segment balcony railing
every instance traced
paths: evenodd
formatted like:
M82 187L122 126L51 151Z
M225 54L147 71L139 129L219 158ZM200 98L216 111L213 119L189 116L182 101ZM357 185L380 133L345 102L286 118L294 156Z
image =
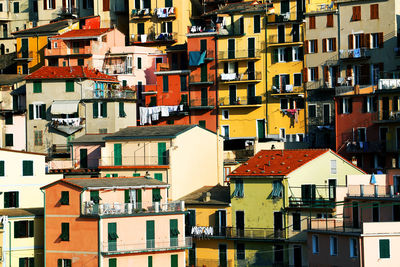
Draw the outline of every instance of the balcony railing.
M132 90L101 90L85 89L84 92L83 98L86 99L132 99L130 100L136 99L136 91Z
M400 188L394 189L396 188L392 185L349 185L348 188L347 196L350 197L372 197L377 198L381 197L392 198L400 198Z
M307 4L306 6L307 10L306 11L307 13L312 12L320 12L331 11L336 9L336 4L335 6L334 2L331 2L331 4Z
M248 50L235 50L219 51L218 54L218 58L219 60L238 59L259 58L260 58L261 54L261 50L259 49L252 49Z
M189 78L189 83L193 85L194 84L199 84L214 83L215 79L215 75L213 74L204 75L198 74L191 74Z
M153 14L151 9L149 8L145 8L143 9L132 9L131 14L131 18L134 19L150 18Z
M278 230L271 228L248 228L240 229L233 227L227 227L227 232L226 236L229 238L242 239L261 239L265 240L270 239L282 239L286 238L286 233L284 229Z
M220 74L219 80L223 83L228 82L247 81L252 81L261 80L262 78L262 73L257 71L253 71L255 72L236 73L224 73Z
M384 90L395 89L399 89L400 87L400 79L379 79L378 84L378 90Z
M124 156L122 157L102 157L99 161L99 166L105 167L109 166L165 166L169 165L169 156Z
M17 58L14 60L31 60L33 57L33 51L18 51L17 54Z
M59 15L74 15L78 14L78 8L74 7L61 7L59 10Z
M85 118L52 118L52 122L51 120L50 126L59 131L69 134L71 134L83 128L85 124Z
M195 99L190 99L190 107L209 107L214 107L216 105L215 100L215 98L193 98Z
M335 95L340 95L354 90L354 87L352 86L338 86L336 87L335 88Z
M184 201L179 201L167 203L165 202L145 202L123 203L114 202L112 203L104 203L96 204L91 201L85 201L83 204L82 214L87 216L120 215L127 215L147 213L173 212L180 212L184 211L185 207Z
M164 7L160 8L156 8L154 11L154 15L159 19L174 18L176 15L176 7Z
M109 254L130 253L136 253L154 251L177 250L184 249L188 249L192 247L192 237L185 237L183 238L157 239L148 240L140 242L127 242L122 240L120 241L118 240L114 242L102 242L101 252Z
M262 96L256 96L252 97L239 97L235 98L229 97L225 97L219 98L219 106L229 106L234 105L238 106L243 105L258 105L262 104Z
M268 23L279 23L289 21L303 20L303 16L302 12L286 12L288 13L276 14L272 14L268 15Z
M283 35L276 34L272 34L268 36L268 40L269 44L278 44L283 43L281 44L290 43L303 42L303 40L302 35L298 34L297 35L289 34L281 34Z
M294 86L290 84L286 84L288 85L281 85L278 87L274 85L272 88L273 89L272 93L275 94L291 94L289 93L299 94L304 93L304 88L301 86Z
M354 228L353 222L349 220L338 219L334 218L328 218L324 219L308 219L308 230L315 230L324 231L339 232L360 233L361 233L361 228Z
M346 152L349 153L357 153L376 152L384 152L386 148L384 143L376 142L361 141L357 141L351 142L353 141L348 141L346 144ZM374 118L377 116L371 116Z
M370 57L370 50L366 48L359 48L355 49L341 50L339 52L340 59L365 59Z
M45 49L45 56L59 56L61 57L69 55L74 55L79 56L84 55L88 55L92 54L92 48L89 46L84 46L86 47L67 48L57 48Z
M175 42L177 39L178 34L175 32L171 33L159 33L161 34L151 33L147 34L135 35L132 37L131 38L131 42L133 42L137 44L141 43L156 42Z
M187 29L187 33L189 34L204 33L211 32L209 33L216 32L216 31L215 27L211 27L195 26L188 26Z
M226 236L227 228L226 226L186 226L185 228L185 232L186 236L190 236L199 238L218 237L224 237Z
M322 198L314 199L310 199L296 198L290 197L289 200L289 204L291 207L304 208L326 208L331 209L336 207L335 200L334 200Z

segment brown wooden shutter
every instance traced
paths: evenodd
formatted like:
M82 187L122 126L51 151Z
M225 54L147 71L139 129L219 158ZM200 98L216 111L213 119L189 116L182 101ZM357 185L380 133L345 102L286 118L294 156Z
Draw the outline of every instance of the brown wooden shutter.
M370 6L370 19L378 19L379 17L379 5L377 4L373 4L371 5Z
M103 11L109 11L110 9L110 0L103 0Z
M324 66L324 71L323 69L324 73L324 81L327 82L329 81L329 67L328 66Z
M352 75L352 65L347 65L346 70L346 77L351 77Z
M317 67L313 68L315 69L315 80L318 80L319 78L319 68Z
M371 37L370 39L371 35L369 34L365 34L365 46L366 48L370 48L371 46L370 41Z
M315 17L316 16L310 16L309 19L309 24L310 22L309 29L314 29L316 28Z
M352 19L353 21L357 20L357 7L355 6L353 6L352 11Z
M370 82L370 65L368 64L362 64L360 70L361 68L361 78L360 80L361 84L369 84Z
M360 34L360 46L361 48L365 47L365 39L364 34Z
M304 72L302 74L303 78L303 82L305 83L308 82L308 69L306 68L304 68L302 72Z
M52 9L56 9L56 1L54 0L52 0Z
M327 39L323 38L322 40L322 44L323 50L322 52L326 52L326 45Z
M304 54L308 54L309 52L309 47L308 49L309 45L309 41L307 39L304 43Z
M318 53L318 40L316 40L318 39L314 40L315 48L315 53Z
M353 35L351 34L349 35L348 36L348 49L353 49Z
M333 27L333 14L328 14L327 17L327 23L326 27Z
M66 0L62 0L62 7L65 8L66 8ZM44 0L44 1L45 1L46 0Z
M337 47L336 40L337 42L336 38L333 38L333 51L336 51L337 49Z
M75 7L75 0L71 0L71 3L72 7Z
M44 5L44 10L47 10L47 1L45 0L43 1Z
M378 33L378 42L379 48L383 48L384 47L384 43L383 32L379 32L381 33Z

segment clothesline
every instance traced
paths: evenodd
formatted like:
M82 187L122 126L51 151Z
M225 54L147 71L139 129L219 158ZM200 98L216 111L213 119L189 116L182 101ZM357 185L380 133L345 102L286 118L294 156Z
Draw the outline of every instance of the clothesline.
M140 118L140 125L151 124L152 120L153 121L159 120L161 114L161 117L169 117L171 112L182 111L183 111L183 105L176 105L174 106L165 106L145 107L141 107L139 108Z

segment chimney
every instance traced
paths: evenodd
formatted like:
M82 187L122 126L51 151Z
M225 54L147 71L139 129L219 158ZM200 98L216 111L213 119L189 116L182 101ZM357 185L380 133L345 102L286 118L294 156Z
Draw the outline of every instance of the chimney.
M210 192L206 192L204 193L203 193L202 197L202 201L205 202L207 202L211 200L211 194Z

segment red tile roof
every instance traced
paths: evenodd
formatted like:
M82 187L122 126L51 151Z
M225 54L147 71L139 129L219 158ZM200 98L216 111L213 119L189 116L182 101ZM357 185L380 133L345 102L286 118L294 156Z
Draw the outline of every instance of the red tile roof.
M301 149L299 150L263 150L259 152L251 158L245 163L240 166L229 175L233 177L238 176L285 176L300 167L331 150L328 149Z
M75 79L80 78L94 80L100 80L114 82L118 82L117 78L103 73L97 70L81 66L62 67L48 66L44 66L39 69L31 74L25 77L26 80L49 79L63 79L61 80L70 79Z
M114 30L111 28L100 28L98 29L86 29L72 30L57 36L52 37L52 39L64 39L75 38L79 39L81 37L86 37L84 38L93 37L97 37L102 35L108 32L109 31Z

